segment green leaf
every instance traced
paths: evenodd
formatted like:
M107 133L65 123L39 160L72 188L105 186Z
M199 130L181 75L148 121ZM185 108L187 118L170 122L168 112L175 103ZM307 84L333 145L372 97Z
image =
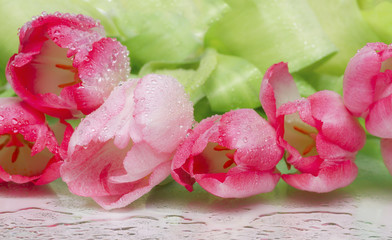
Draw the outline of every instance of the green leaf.
M255 108L260 106L259 96L259 92L263 74L255 66L244 59L237 57L218 54L217 58L218 62L216 67L204 85L203 90L210 103L212 110L219 113L230 111L231 109L242 108Z
M207 118L217 113L213 111L212 112L208 99L205 97L204 97L194 105L194 116L195 120L199 122L206 118Z
M350 0L330 1L308 0L309 4L315 13L323 29L331 40L338 47L338 52L316 70L320 73L339 76L343 74L349 60L354 56L358 49L362 48L366 43L378 41L380 40L365 21L362 16L356 1Z
M314 13L305 0L292 1L292 0L273 1L267 0L245 0L241 1L231 0L227 1L231 8L222 18L211 26L206 35L205 42L207 46L215 48L221 53L229 55L238 56L247 60L255 65L261 72L265 72L272 64L282 61L287 61L291 71L295 72L318 61L335 52L336 48L323 31Z
M324 74L319 73L312 71L302 71L294 74L296 80L300 78L308 84L314 89L314 91L330 90L339 93L341 96L343 93L343 75L339 76ZM302 94L301 89L300 92Z
M2 87L1 86L0 93L0 98L11 97L15 97L16 95L16 94L9 84L8 83L6 84Z
M388 44L392 43L392 29L391 25L392 17L391 13L392 9L392 1L372 0L370 1L366 1L368 5L362 6L362 13L364 17L367 22L377 34L382 42L384 42Z
M119 33L119 39L127 46L130 51L131 60L133 71L137 72L145 63L153 61L170 61L177 62L195 58L203 53L203 40L204 34L210 24L216 20L228 7L226 3L222 0L209 1L205 0L120 0L113 1L106 0L84 0L94 5L102 11L112 20Z
M296 84L297 88L299 92L302 97L307 97L315 93L316 91L308 81L300 75L294 73L292 75Z
M149 73L153 73L160 74L169 75L175 78L184 86L185 90L190 96L191 100L195 103L205 96L202 90L202 86L215 68L217 61L217 55L216 51L212 49L208 49L202 57L194 59L190 61L178 62L172 62L168 61L166 62L156 61L145 64L141 70L140 69L139 76L141 77Z

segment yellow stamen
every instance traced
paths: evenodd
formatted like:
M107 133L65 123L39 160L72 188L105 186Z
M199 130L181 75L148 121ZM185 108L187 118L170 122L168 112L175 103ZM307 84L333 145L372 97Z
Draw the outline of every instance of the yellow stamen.
M304 150L302 154L303 156L311 152L311 150L315 147L316 147L315 139L317 135L317 133L309 132L303 129L296 126L292 127L297 131L303 134L308 136L314 140L304 149Z
M72 86L81 82L81 80L78 75L78 71L75 67L68 65L58 64L54 65L58 68L65 70L68 70L74 73L74 81L71 82L58 85L59 88L63 88L67 87Z

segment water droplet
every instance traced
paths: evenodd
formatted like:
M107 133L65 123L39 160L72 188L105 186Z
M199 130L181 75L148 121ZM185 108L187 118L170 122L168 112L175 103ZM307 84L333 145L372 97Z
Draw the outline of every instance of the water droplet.
M4 120L4 116L0 115L0 121Z
M12 124L17 124L18 122L18 120L14 118L11 120Z
M244 137L243 140L244 143L247 143L248 141L247 137Z

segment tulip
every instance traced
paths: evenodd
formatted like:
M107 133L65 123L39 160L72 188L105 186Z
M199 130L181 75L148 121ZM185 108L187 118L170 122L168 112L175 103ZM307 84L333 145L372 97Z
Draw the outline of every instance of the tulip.
M392 46L382 43L368 43L366 46L359 50L357 54L351 59L347 66L344 77L344 84L343 88L344 94L344 102L347 107L354 115L365 118L365 122L366 128L370 134L382 138L380 143L382 155L386 166L392 175L392 157L391 148L392 130L390 126L392 119L392 73L391 68Z
M276 130L279 144L286 150L286 160L289 166L293 166L300 172L296 174L283 174L282 178L289 184L301 190L317 192L328 192L348 185L354 180L357 174L357 168L354 162L356 153L362 148L365 142L365 133L355 117L351 115L344 105L340 95L331 91L324 91L318 92L306 98L301 98L286 63L278 63L269 68L264 77L260 92L260 100L271 124Z
M78 195L92 198L101 206L106 209L110 209L124 207L150 191L153 187L161 182L170 175L171 159L177 147L184 138L193 121L193 108L188 96L181 85L173 78L165 76L151 74L139 79L132 79L125 82L116 87L105 102L97 110L86 116L75 131L70 140L68 150L68 156L61 169L62 178L67 184L71 192Z
M63 147L60 147L53 132L46 123L44 114L43 114L17 98L0 98L0 182L7 182L24 183L31 182L37 185L46 184L60 177L59 167L62 163L61 152L68 143L64 142ZM65 132L70 133L69 126L65 125ZM66 141L68 135L63 137Z
M277 145L275 131L269 124L252 109L240 109L226 113L221 116L217 115L203 120L191 131L190 135L178 149L173 159L172 168L172 176L177 182L186 187L189 191L193 191L193 184L196 182L207 191L217 196L225 198L242 198L261 193L272 191L276 185L280 178L280 173L276 169L276 165L283 156L283 149Z
M27 23L20 29L19 36L20 44L18 53L12 56L7 64L6 73L7 78L16 93L33 107L47 114L61 118L68 118L79 117L83 114L88 114L99 107L118 83L127 79L130 69L127 49L114 39L104 37L104 29L98 22L87 16L56 13L51 15L43 15Z

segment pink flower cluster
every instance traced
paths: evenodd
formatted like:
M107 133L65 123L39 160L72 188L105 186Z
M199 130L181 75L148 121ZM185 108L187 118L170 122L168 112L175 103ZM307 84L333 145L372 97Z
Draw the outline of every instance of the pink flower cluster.
M0 107L0 153L2 157L0 161L0 181L12 181L17 183L32 182L36 184L48 183L60 177L68 184L70 191L78 195L91 197L99 204L107 209L125 206L149 191L153 187L170 175L171 158L178 145L185 137L193 122L193 107L182 86L174 79L170 77L150 74L140 79L129 79L130 65L128 50L115 39L105 37L105 33L101 24L88 16L56 13L49 15L45 14L24 25L19 32L20 45L18 53L10 58L6 71L7 79L19 98L3 98ZM85 116L75 131L65 120ZM47 126L44 113L59 118L59 123L53 126Z
M307 98L301 98L286 63L279 63L274 65L267 71L261 84L260 97L261 104L268 118L269 124L255 112L249 109L243 109L232 111L221 116L214 116L204 120L192 130L190 135L179 148L174 157L172 165L172 175L175 180L186 187L190 192L195 181L212 194L222 197L245 197L272 190L281 177L285 182L298 189L315 192L328 192L348 185L355 179L358 170L354 162L357 151L363 147L366 138L365 133L355 117L347 110L340 95L331 91L321 91ZM287 164L296 168L298 173L281 175L276 166L282 157L284 150Z
M171 174L175 181L192 191L195 182L212 194L226 198L241 198L272 191L281 178L290 185L298 189L315 192L328 192L348 185L355 179L358 170L354 162L356 153L364 146L366 136L356 117L364 117L369 132L383 138L381 145L387 166L392 172L392 131L387 126L391 120L392 72L389 68L392 48L382 44L369 44L352 59L347 68L344 84L344 103L341 96L332 91L320 91L304 99L300 96L286 63L275 64L265 74L260 91L260 102L267 116L268 122L252 109L240 109L207 118L198 123L193 121L193 106L183 88L173 77L151 74L138 79L129 79L130 70L128 52L117 40L105 37L104 29L98 22L86 16L56 13L51 15L43 15L24 25L19 32L20 43L19 52L10 58L6 71L7 79L20 98L4 98L0 100L0 182L6 182L46 184L61 176L73 193L92 198L105 209L124 207L148 192ZM283 156L288 168L294 167L298 172L282 174L276 167ZM58 124L50 126L46 123L44 113L60 119ZM66 119L84 117L74 131Z

